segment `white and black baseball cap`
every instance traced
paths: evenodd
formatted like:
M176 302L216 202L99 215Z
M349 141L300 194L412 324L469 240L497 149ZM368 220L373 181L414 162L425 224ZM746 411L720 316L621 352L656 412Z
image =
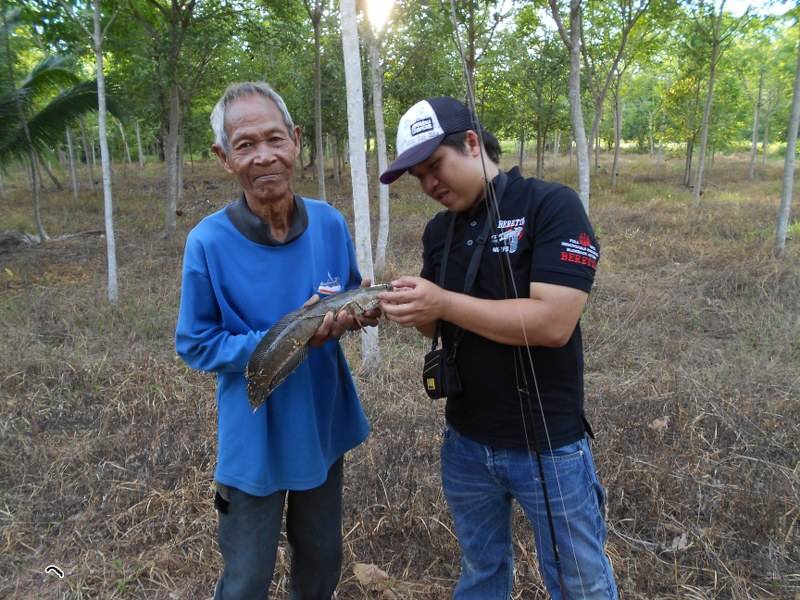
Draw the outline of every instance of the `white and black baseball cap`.
M398 125L396 149L397 157L379 177L382 184L391 184L410 168L426 160L436 149L448 134L474 129L472 114L466 105L452 97L442 96L423 100L412 106L401 118Z

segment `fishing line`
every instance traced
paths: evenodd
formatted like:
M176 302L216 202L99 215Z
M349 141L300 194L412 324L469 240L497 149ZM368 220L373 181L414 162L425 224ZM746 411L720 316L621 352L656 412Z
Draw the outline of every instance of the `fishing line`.
M495 216L499 220L499 205L493 184L488 180L483 139L483 130L477 115L472 78L467 68L465 56L458 29L458 20L456 12L455 0L450 0L451 16L454 33L454 38L460 57L467 88L467 98L479 139L481 163L483 171L486 190L487 218ZM521 355L522 349L518 346L514 346L514 362L524 435L533 473L534 467L531 452L531 442L529 437L522 396L525 397L532 425L534 423L534 410L530 396L525 370L519 368L523 362ZM562 592L566 592L552 514L535 426L531 433L538 464L555 562ZM547 425L529 343L521 309L517 305L517 310L528 360L533 378L533 383L548 448L552 456L553 449ZM568 518L556 462L553 461L554 475L572 552L577 571L583 597L586 596L572 533ZM504 253L515 300L520 299L514 278L509 253ZM508 295L505 271L502 267L502 256L497 256L501 263L501 272L505 294ZM521 373L524 388L520 388L518 378Z

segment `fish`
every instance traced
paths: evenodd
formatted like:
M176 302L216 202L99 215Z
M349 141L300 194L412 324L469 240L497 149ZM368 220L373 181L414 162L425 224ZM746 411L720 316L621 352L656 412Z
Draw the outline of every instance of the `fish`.
M289 313L284 316L271 327L250 356L246 369L247 391L250 405L254 413L272 392L306 359L308 351L308 343L323 321L326 314L332 311L336 316L341 310L346 310L356 318L377 307L379 303L378 294L394 289L390 284L381 284L363 288L357 288L327 297L313 304Z

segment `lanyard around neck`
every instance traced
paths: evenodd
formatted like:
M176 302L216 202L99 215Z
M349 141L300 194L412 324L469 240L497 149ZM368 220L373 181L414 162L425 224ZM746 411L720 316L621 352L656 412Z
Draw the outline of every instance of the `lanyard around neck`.
M483 250L490 235L492 222L492 213L487 207L485 223L482 232L475 241L475 248L465 275L463 293L468 295L471 291L477 275ZM447 263L451 248L457 214L451 211L445 243L437 284L444 289L444 285ZM500 201L505 188L507 178L506 174L500 171L493 182L495 197ZM459 344L463 335L463 329L457 328L454 344L450 351L450 359L454 358ZM438 321L432 343L432 350L437 348L441 332L441 321Z

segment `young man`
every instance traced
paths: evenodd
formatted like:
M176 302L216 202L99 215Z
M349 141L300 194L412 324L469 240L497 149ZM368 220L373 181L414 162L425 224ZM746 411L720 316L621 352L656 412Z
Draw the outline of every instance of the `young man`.
M180 308L176 333L176 350L191 367L217 374L218 442L215 503L219 518L218 542L226 565L215 590L215 600L249 600L266 597L272 578L285 503L288 541L292 551L290 594L292 600L330 600L339 579L342 553L341 526L343 454L366 439L368 427L337 337L356 326L348 314L327 315L312 340L308 359L253 413L247 399L245 370L249 357L270 326L320 293L357 287L361 280L349 231L342 216L326 203L301 197L293 193L293 174L301 138L281 97L264 82L234 84L227 89L210 115L215 137L213 149L225 170L236 177L242 186L241 198L202 220L188 235L185 248ZM375 325L377 314L372 313L362 323Z
M611 565L605 553L606 529L603 514L604 493L597 477L587 436L591 434L583 412L583 360L579 320L593 282L599 248L578 196L566 186L522 177L517 167L504 174L498 168L500 150L496 138L484 131L483 142L488 159L484 161L473 115L461 102L447 96L423 100L406 111L397 128L397 158L381 176L382 183L391 183L407 171L417 178L423 191L446 208L427 224L423 237L423 264L421 277L404 276L391 283L399 290L381 295L385 317L433 337L441 331L445 354L451 358L461 387L447 396L445 433L441 453L442 483L462 551L461 575L453 596L457 600L499 600L511 597L513 565L510 523L512 499L516 499L533 525L540 571L552 599L615 599L617 591Z

